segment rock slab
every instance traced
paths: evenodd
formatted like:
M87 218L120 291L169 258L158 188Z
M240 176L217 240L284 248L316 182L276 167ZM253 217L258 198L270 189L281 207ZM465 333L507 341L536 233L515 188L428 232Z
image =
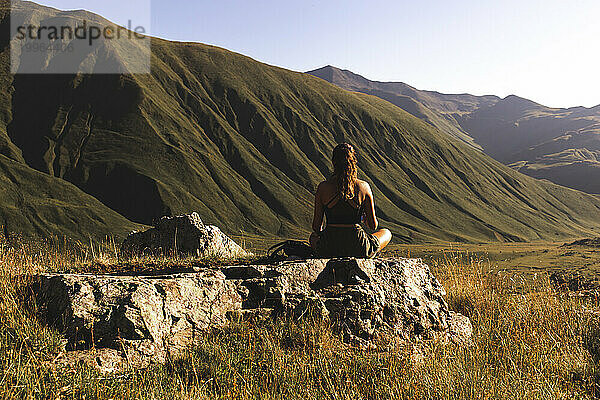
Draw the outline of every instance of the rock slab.
M237 265L200 269L194 273L160 276L54 275L41 275L34 289L45 321L65 334L70 359L93 360L94 365L107 373L124 364L120 357L130 366L143 367L181 356L209 328L226 326L232 318L254 316L303 318L306 314L328 319L335 331L340 333L346 342L369 348L406 340L441 339L462 344L468 344L473 331L469 319L448 309L444 289L433 275L427 265L416 259L391 258L374 260L356 259L308 260L264 265Z
M156 255L178 254L202 257L237 258L250 255L230 238L223 233L218 227L204 224L196 212L190 214L170 217L163 217L156 223L155 227L142 232L133 232L126 238L121 247L121 253L125 255L141 255L145 254Z

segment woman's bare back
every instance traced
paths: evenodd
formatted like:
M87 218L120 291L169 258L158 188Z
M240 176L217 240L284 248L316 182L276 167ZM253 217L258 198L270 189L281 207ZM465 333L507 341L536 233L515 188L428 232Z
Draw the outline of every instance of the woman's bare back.
M325 207L333 207L337 202L341 200L336 182L332 178L319 184L315 198L315 214L312 228L316 231L320 231L321 229ZM348 202L357 208L362 207L364 214L364 222L369 228L375 230L378 224L375 214L372 192L368 183L357 179L355 185L354 197Z

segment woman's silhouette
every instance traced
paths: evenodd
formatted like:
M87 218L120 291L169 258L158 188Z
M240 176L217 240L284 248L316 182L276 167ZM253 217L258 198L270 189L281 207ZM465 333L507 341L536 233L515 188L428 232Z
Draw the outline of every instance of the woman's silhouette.
M312 225L313 231L310 237L310 243L319 257L327 258L334 257L347 257L370 258L385 247L391 241L391 232L387 229L376 230L378 227L372 191L368 183L357 179L357 164L355 151L352 145L343 142L334 148L332 160L334 172L331 178L319 184L315 198L314 216ZM372 234L365 232L361 226L360 222L364 222L369 229L377 231ZM323 230L324 220L325 215L325 226Z

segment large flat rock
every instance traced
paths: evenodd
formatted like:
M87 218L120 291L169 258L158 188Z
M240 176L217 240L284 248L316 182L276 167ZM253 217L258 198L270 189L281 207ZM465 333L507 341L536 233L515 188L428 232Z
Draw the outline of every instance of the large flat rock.
M232 318L255 314L299 318L309 314L328 318L346 342L374 348L376 343L441 338L464 344L469 341L472 329L468 318L450 311L444 299L445 292L426 264L417 259L391 258L374 260L358 259L306 260L263 265L237 265L200 269L196 272L161 276L122 276L75 274L42 274L33 286L43 320L63 332L68 342L66 359L82 359L107 372L125 364L119 358L127 359L127 364L142 367L179 357L209 328L226 326Z

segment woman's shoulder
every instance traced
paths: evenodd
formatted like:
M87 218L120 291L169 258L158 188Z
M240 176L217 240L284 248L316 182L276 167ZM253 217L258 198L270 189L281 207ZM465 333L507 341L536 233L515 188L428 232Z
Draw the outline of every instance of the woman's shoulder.
M336 184L333 182L329 180L325 180L320 183L317 188L317 192L331 192L332 190L336 190Z
M369 183L368 183L365 181L357 179L356 181L357 185L361 191L369 192L371 189Z

